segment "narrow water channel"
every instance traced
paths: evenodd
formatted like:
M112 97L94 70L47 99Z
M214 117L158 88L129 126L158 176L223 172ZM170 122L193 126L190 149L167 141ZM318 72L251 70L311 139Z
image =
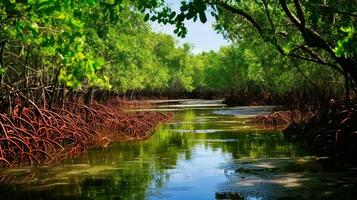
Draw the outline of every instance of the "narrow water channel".
M311 156L296 145L285 140L281 132L263 128L251 122L251 117L257 114L263 114L271 111L272 107L245 107L227 108L218 101L188 100L168 102L158 102L156 110L173 111L176 116L175 121L167 125L160 127L156 134L146 141L130 143L113 144L105 148L91 149L88 153L55 166L24 167L8 170L0 170L0 199L130 199L134 200L147 199L157 200L164 199L184 200L213 199L246 199L250 200L271 199L355 199L357 195L357 168L347 166L342 167L328 159Z

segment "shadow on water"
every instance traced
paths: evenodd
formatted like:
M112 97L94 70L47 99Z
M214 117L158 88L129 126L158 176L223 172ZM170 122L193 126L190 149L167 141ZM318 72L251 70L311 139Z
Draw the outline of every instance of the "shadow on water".
M285 140L281 132L265 130L250 121L250 117L256 113L267 112L270 108L248 107L226 108L217 101L212 105L204 107L209 101L198 101L196 108L194 99L171 103L168 108L176 107L176 120L169 124L160 128L154 136L146 141L118 144L114 144L106 148L91 149L88 153L76 158L67 160L63 163L53 166L25 167L0 171L0 199L133 199L220 199L247 199L251 200L266 199L353 199L357 194L357 168L346 166L340 166L326 158L319 158L310 156L296 145ZM159 109L166 109L162 101Z

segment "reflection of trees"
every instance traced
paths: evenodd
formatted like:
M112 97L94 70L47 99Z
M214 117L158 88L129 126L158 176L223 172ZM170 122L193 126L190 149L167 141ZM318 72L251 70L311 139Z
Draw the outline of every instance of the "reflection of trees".
M183 110L176 114L177 123L161 127L151 139L143 142L135 142L112 145L103 149L93 149L85 156L72 160L67 160L65 165L54 166L45 169L31 170L35 175L31 180L24 182L15 179L13 184L7 184L0 188L3 198L22 199L26 196L26 199L61 199L65 197L79 197L83 199L144 199L149 194L155 194L155 190L162 188L170 177L166 170L175 168L179 157L190 161L193 149L199 145L216 151L220 150L231 155L234 159L246 157L264 157L289 156L294 154L296 147L285 142L282 134L271 132L231 132L201 133L194 132L194 130L221 129L231 129L234 124L220 123L216 120L228 120L226 116L212 116L209 110ZM18 174L14 175L19 179L26 177L29 173ZM177 130L185 130L189 132L177 132Z
M290 156L294 157L297 150L296 145L286 142L282 134L275 132L260 132L258 131L254 133L241 133L227 132L223 134L209 134L207 139L214 140L230 140L235 139L238 141L226 142L217 142L206 144L207 145L214 149L220 149L224 152L232 154L233 158L236 159L248 157L252 158L275 157Z
M210 133L193 133L196 130L219 129L218 130L226 129L231 130L235 124L220 123L218 122L226 119L229 120L234 120L234 118L225 116L219 116L219 118L215 118L212 116L205 121L205 123L194 123L201 120L197 118L197 111L193 110L188 110L182 113L185 116L179 118L184 120L173 127L173 129L179 130L192 131L192 133L175 133L180 136L179 138L187 150L191 150L195 145L200 144L204 145L207 148L211 148L214 150L220 150L223 152L232 154L233 158L236 159L246 157L258 158L267 157L275 157L290 156L294 157L296 153L300 154L304 152L298 151L295 144L286 141L281 133L272 131L243 131L239 132L235 131L229 131ZM204 113L204 117L208 115L210 111L203 110L199 113ZM235 119L237 122L241 119Z

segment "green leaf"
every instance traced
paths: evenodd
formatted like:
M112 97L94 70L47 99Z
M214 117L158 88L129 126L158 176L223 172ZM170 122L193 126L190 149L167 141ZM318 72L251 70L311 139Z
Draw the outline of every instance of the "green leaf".
M174 11L170 13L172 14L169 15L169 19L171 20L176 16L176 12Z
M150 17L150 15L151 14L147 13L144 18L144 21L148 21Z
M207 22L207 18L205 13L206 12L202 11L200 12L199 13L200 20L202 23L206 23Z

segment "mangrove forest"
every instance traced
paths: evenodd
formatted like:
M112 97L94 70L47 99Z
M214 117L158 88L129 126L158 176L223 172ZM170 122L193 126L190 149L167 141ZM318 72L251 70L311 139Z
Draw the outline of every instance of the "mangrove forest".
M357 137L357 0L40 0L0 0L0 199L54 199L187 200L211 199L222 200L309 199L355 199L357 192Z

